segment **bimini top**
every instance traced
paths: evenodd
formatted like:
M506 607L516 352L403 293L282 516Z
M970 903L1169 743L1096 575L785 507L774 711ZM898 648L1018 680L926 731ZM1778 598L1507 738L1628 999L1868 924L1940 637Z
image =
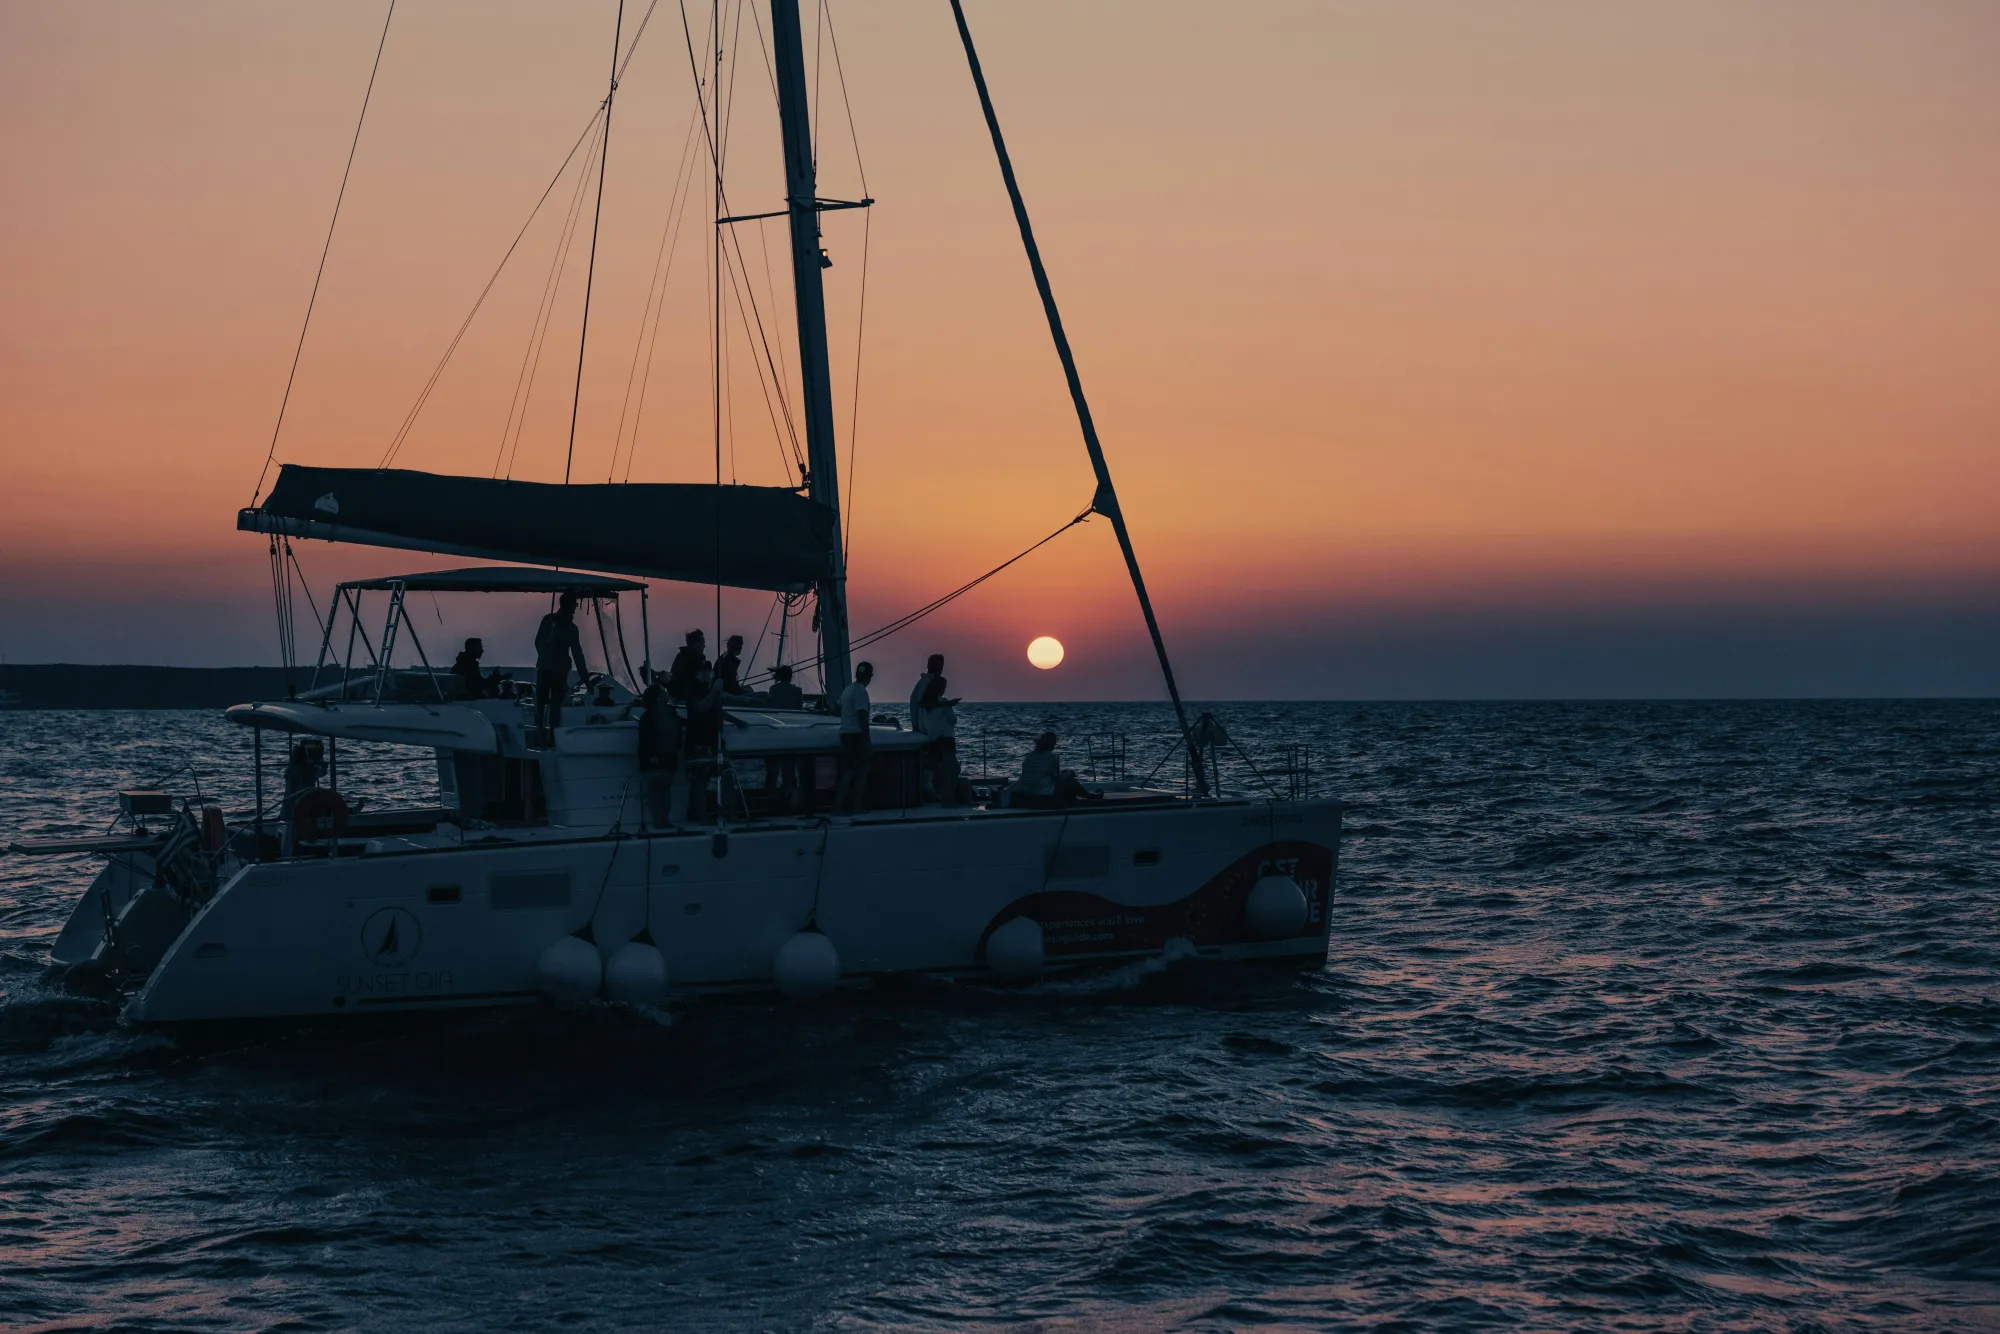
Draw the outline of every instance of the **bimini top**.
M558 565L644 578L794 592L834 575L837 563L834 511L786 487L653 483L560 485L396 470L319 468L285 464L261 505L238 512L240 530L546 566Z
M456 592L573 593L579 597L602 597L645 589L641 582L584 573L527 567L489 566L393 576L346 582L339 587L357 590L389 590L399 585L407 591Z

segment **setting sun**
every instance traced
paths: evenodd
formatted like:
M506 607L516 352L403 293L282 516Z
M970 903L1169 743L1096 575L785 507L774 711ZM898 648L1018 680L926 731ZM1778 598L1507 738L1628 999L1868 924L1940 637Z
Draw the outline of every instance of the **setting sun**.
M1034 667L1045 670L1053 669L1063 661L1065 654L1063 645L1055 638L1048 636L1042 636L1031 641L1027 648L1027 658Z

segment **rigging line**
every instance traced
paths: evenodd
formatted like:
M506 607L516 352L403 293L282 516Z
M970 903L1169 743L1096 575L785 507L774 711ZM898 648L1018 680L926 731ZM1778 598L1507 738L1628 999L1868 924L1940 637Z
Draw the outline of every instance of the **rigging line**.
M843 568L849 563L854 522L858 445L858 416L863 358L869 250L872 228L872 209L864 210L864 242L858 306L854 373L850 405L850 457L843 493L846 509L842 530L843 554Z
M838 84L840 88L852 147L854 151L862 198L870 197L858 138L838 44L837 31L833 21L831 7L825 9L827 35L834 59Z
M827 12L826 0L818 0L815 15L815 43L813 76L810 155L815 181L819 162L820 112L820 94Z
M567 169L575 154L595 128L598 120L605 112L601 103L576 139L471 308L393 439L379 467L389 467L399 452L416 420L470 325L521 241ZM625 52L624 61L618 70L621 81L635 54L658 1L654 0Z
M714 482L719 490L721 479L721 437L722 425L721 386L724 312L721 299L722 225L718 222L712 226L711 312L711 340L712 422L714 461ZM723 217L722 116L722 73L721 0L711 0L711 34L714 40L714 71L711 83L714 131L710 139L713 175L712 217ZM717 577L714 592L716 643L722 643L722 586L720 580L720 503L712 508L713 553ZM720 776L718 770L717 784L720 795Z
M735 250L735 271L741 272L744 289L748 292L749 311L755 322L766 365L770 368L795 460L803 472L804 458L799 454L796 423L788 400L784 394L785 383L779 376L779 362L773 360L772 346L761 317L750 272L742 252L740 240L733 227L727 230L726 245ZM766 269L768 278L768 250L766 250ZM739 292L739 304L744 299ZM782 337L779 344L781 357ZM736 275L732 271L732 284ZM776 306L775 293L772 302Z
M670 278L681 222L685 215L686 187L691 181L694 117L691 113L663 225L633 358L621 407L607 483L614 479L635 380L639 382L641 412L645 393L645 379L639 379L642 344L645 352L644 362L649 380L653 353L664 308L667 282ZM635 418L633 425L633 450L636 446L638 424ZM628 449L628 477L630 469Z
M615 96L622 39L622 18L625 0L619 0L615 25L610 86L604 101L604 122L599 159L599 174L587 273L568 446L566 454L564 481L566 486L570 479L587 342L588 324L594 280L594 264L600 225L603 190L608 157L608 141Z
M622 82L660 0L651 0L630 44L626 48L625 54L616 71L615 78L617 82Z
M510 478L538 374L540 361L568 257L572 253L575 233L589 176L588 169L595 157L597 144L593 142L580 171L551 262L517 380L493 473L498 477L503 460Z
M775 312L779 306L769 254L768 244L767 219L759 219L757 228L767 285L767 292ZM782 333L776 344L781 401L783 401L783 387L789 384L789 367L784 354L784 342ZM796 455L796 432L794 431L794 451ZM789 420L789 406L787 402L787 415ZM803 470L802 459L800 465Z
M767 609L767 615L755 646L753 647L749 662L743 667L743 672L747 674L754 671L755 664L769 631L771 621L776 610L783 602L785 594L779 593L775 595L771 608Z
M728 340L725 339L721 345L722 373L726 391L722 400L724 419L724 432L729 460L729 475L732 486L738 483L739 477L736 453L736 441L734 432L732 363ZM736 290L735 275L731 272L731 290ZM762 383L762 375L759 371L760 387Z
M971 591L1075 527L1087 521L1097 511L1087 508L1075 517L1019 553L988 571L906 615L855 639L849 647L854 650L869 646L905 629ZM812 659L799 661L798 666L823 666L823 655Z
M584 142L593 132L602 113L601 105L574 143L532 209L461 324L394 437L378 467L386 468L391 465L405 442L416 420L472 322L523 238Z
M773 61L761 25L757 10L753 5L752 10L753 27L756 32L767 73L767 77L774 100L778 97L778 92Z
M343 173L322 253L318 266L269 447L251 500L254 505L273 459L303 350L338 219L379 68L395 6L395 0L390 0Z
M519 369L492 474L497 477L504 462L510 476L520 432L515 415L523 426L539 364L540 348L559 288L559 272L566 264L590 166L596 152L596 143L593 139L581 166L552 254L549 268Z
M741 253L738 242L735 263L728 266L731 286L740 314L744 315L746 342L752 321L763 346L764 364L759 365L753 355L753 368L756 372L773 428L775 441L781 452L781 468L783 464L783 449L789 438L793 463L803 475L805 464L798 447L796 429L789 403L784 397L782 383L777 383L777 408L772 407L772 389L766 385L764 371L768 367L775 383L778 371L771 357L771 350L747 271ZM744 312L744 288L750 288L748 314ZM779 409L783 411L784 423L781 429L778 419Z
M718 87L727 86L727 100L718 113L718 123L720 127L721 159L726 164L733 124L734 96L738 83L736 72L741 50L740 31L742 13L745 6L744 0L737 0L734 23L729 48L729 69L726 81L719 81ZM718 217L723 216L718 209Z
M887 637L915 623L976 588L1063 534L1088 520L1096 510L1087 508L1071 520L1013 557L974 579L913 612L861 637L855 644L862 647Z
M316 631L324 634L326 626L319 614L315 600L310 592L310 583L297 559L295 551L287 537L285 543L285 550L293 570L297 573L301 589L304 593L314 617Z

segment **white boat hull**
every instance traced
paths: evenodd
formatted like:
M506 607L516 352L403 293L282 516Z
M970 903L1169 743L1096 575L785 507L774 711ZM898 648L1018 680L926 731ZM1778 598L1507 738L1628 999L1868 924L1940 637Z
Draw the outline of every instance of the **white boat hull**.
M130 1018L151 1022L331 1015L537 1001L537 960L555 939L585 930L604 954L644 932L663 953L675 994L771 989L776 952L798 930L816 926L837 948L843 982L896 972L983 972L985 939L1011 918L1027 915L1040 926L1048 969L1171 951L1213 958L1325 957L1341 805L1335 801L1223 801L1118 810L952 811L739 829L720 842L709 829L577 838L546 830L477 843L385 838L361 856L292 859L242 866L193 916L128 1003ZM1307 925L1288 939L1258 939L1244 913L1250 886L1267 873L1292 877L1307 898Z

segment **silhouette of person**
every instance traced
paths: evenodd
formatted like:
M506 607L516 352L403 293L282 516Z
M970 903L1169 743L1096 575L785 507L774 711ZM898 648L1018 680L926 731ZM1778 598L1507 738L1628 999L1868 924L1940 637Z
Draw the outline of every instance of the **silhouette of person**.
M773 681L767 692L769 702L772 708L793 710L803 708L804 702L803 692L793 681L793 667L781 664L773 669Z
M673 704L666 696L664 678L655 677L648 685L642 697L643 708L638 725L638 759L644 785L647 818L656 826L669 822L672 783L679 768L682 731L681 719Z
M736 695L745 693L740 681L741 655L744 641L741 635L730 635L727 640L724 653L715 662L715 672L724 694Z
M1057 754L1058 736L1052 731L1045 731L1037 738L1034 748L1023 760L1019 775L1011 789L1012 795L1034 798L1052 798L1056 795L1060 772L1060 762Z
M710 668L705 651L705 634L699 628L688 630L684 646L678 650L669 670L666 688L670 698L685 703L697 697L697 678L700 673Z
M560 726L561 709L568 692L568 670L573 660L580 680L588 682L589 674L574 616L578 598L573 592L565 591L559 596L557 609L542 617L535 639L537 656L534 717L536 726L552 731Z
M497 672L489 675L482 672L483 640L473 637L465 640L463 648L456 657L451 670L463 682L463 697L470 699L486 698L497 695L499 676Z
M796 753L767 757L765 764L765 787L767 792L782 792L787 810L795 804L796 794L802 785L801 764ZM803 691L792 681L793 667L781 664L773 668L773 681L766 694L771 708L791 710L803 708Z
M925 731L922 714L923 699L933 680L943 674L944 658L942 654L931 654L927 661L926 671L919 677L910 695L910 717L912 730L921 734Z
M947 697L948 681L941 675L932 675L920 705L921 730L927 738L925 756L933 789L943 804L956 804L958 771L955 709L960 700Z
M685 738L688 761L689 801L687 817L691 824L714 818L714 784L718 774L723 708L720 686L708 664L704 663L698 669L692 688L696 693L687 706Z
M873 675L872 663L863 661L857 665L854 681L844 690L839 701L839 772L836 785L835 812L859 814L865 803L865 789L872 752L870 729L872 707L868 687Z

